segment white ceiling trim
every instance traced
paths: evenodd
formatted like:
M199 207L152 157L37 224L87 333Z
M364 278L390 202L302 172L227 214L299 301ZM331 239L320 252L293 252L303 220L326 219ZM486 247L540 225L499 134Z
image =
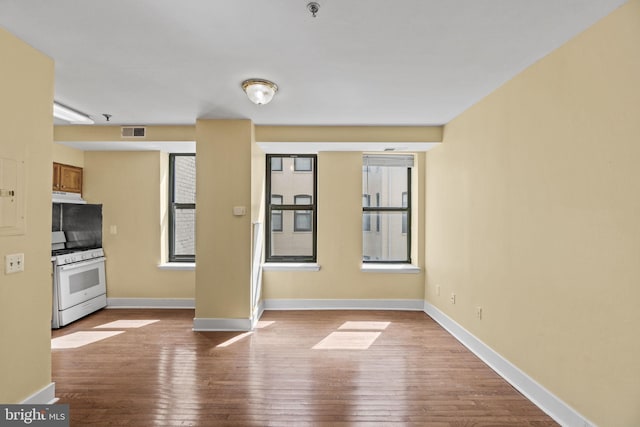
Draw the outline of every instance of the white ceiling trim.
M383 152L387 151L396 152L425 152L440 144L439 142L399 142L394 142L257 142L258 146L267 154L315 154L321 152ZM84 151L158 151L170 153L196 153L196 141L56 141L56 143Z

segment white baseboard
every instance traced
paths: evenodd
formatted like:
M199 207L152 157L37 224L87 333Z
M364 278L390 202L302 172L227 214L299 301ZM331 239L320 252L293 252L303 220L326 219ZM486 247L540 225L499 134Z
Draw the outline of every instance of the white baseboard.
M254 316L251 320L251 325L252 329L254 329L257 323L263 314L265 309L265 305L264 300L261 300L258 305L258 307L255 313L254 312Z
M253 325L252 319L248 318L245 319L241 318L194 318L192 331L251 331Z
M267 299L263 301L265 310L394 310L417 311L423 311L424 307L424 300L400 299Z
M34 405L37 404L53 404L58 400L55 396L55 384L56 383L52 382L44 387L21 402L19 403L24 404Z
M107 298L107 308L151 308L174 309L195 309L195 299L174 299L152 298Z
M466 347L527 398L561 425L568 426L591 427L595 425L560 399L473 335L433 305L424 301L424 311Z

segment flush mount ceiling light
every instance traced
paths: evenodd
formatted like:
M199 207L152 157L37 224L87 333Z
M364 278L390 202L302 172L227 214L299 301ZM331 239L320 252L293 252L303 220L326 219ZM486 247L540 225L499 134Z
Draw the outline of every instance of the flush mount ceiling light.
M74 110L61 104L54 102L53 107L53 116L59 119L64 120L73 124L94 124L94 121L87 115Z
M271 101L278 89L278 86L274 83L267 80L259 79L247 79L242 84L242 88L246 93L249 99L254 103L258 105L263 105L268 103Z

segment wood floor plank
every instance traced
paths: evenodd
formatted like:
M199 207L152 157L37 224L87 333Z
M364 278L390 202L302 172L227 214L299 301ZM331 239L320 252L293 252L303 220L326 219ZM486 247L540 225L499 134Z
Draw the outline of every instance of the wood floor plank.
M76 348L52 350L52 373L60 403L70 404L71 425L174 426L291 426L413 425L441 427L448 426L548 426L557 424L513 388L426 315L418 312L374 311L268 311L261 319L265 325L249 334L230 332L192 332L193 310L103 310L52 333L53 338L78 332L120 330L124 333ZM346 337L357 339L366 349L312 349L335 332L349 332L353 334L338 336L337 345ZM158 320L137 328L93 328L118 320ZM381 332L371 343L372 334L357 336L359 332ZM352 323L354 330L344 322L370 322L371 331L367 330L364 323ZM380 322L390 322L384 329L379 329Z

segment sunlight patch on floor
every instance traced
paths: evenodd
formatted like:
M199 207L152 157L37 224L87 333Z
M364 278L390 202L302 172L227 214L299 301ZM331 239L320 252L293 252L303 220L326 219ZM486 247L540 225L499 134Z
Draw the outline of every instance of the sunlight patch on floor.
M266 328L266 327L270 326L276 322L274 321L263 321L261 320L256 323L255 328L258 329Z
M250 332L246 332L236 336L222 343L217 345L216 348L225 347L227 347L235 343L252 334L251 330Z
M51 349L68 349L81 347L125 332L123 331L81 331L51 339Z
M113 329L117 329L124 328L122 329L133 328L138 328L149 325L160 321L158 320L118 320L101 325L94 327L94 329L106 328Z
M352 330L385 330L389 326L391 322L369 321L347 321L341 325L338 329L341 330L345 329Z
M333 332L313 347L313 349L335 349L358 350L367 350L379 336L382 332Z

